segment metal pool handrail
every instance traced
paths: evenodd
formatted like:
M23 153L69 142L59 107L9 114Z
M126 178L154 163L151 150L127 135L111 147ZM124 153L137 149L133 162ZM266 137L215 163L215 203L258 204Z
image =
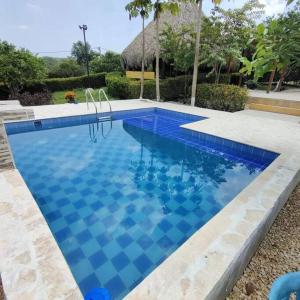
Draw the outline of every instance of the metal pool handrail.
M105 89L99 89L98 93L98 97L101 111L102 109L102 100L101 95L105 96L104 97L104 101L105 99L108 104L109 104L110 112L111 114L112 110L111 104L104 90Z
M89 111L89 105L90 99L93 104L96 112L96 117L98 117L98 111L97 106L93 97L92 93L93 89L91 88L87 88L85 92L86 100L87 108Z

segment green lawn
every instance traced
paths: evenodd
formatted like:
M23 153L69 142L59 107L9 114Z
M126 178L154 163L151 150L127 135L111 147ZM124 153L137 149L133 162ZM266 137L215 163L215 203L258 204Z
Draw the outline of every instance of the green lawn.
M69 91L67 90L63 91L52 92L52 97L54 104L63 104L68 102L64 99L64 97L65 93ZM76 93L76 101L79 102L84 102L86 101L85 96L85 89L79 88L80 89L76 89L72 90ZM100 89L95 89L93 93L93 94L95 101L98 101L98 90ZM111 96L107 94L107 88L105 87L103 88L107 95L109 99L109 100L113 100Z

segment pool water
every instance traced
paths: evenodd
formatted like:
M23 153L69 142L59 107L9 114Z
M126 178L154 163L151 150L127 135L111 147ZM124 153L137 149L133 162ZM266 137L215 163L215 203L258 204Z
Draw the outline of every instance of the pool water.
M95 287L106 287L115 299L120 299L128 293L173 252L227 204L265 168L276 157L269 154L267 161L263 159L252 161L250 156L241 158L197 142L190 133L178 127L187 122L203 120L204 118L160 110L151 110L136 116L129 112L123 113L121 119L113 121L110 129L110 122L106 122L102 125L94 123L65 127L10 134L9 138L16 164L38 204L83 294Z

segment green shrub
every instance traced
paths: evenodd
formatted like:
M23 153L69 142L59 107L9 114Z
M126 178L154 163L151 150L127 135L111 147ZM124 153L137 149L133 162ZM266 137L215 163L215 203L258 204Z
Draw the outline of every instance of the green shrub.
M44 83L49 90L53 92L54 91L65 90L69 90L77 88L89 88L87 87L95 88L99 88L105 86L105 79L106 73L99 73L97 74L91 74L90 77L90 85L89 83L88 76L71 77L67 78L56 78L46 79L45 78Z
M143 98L148 99L156 99L156 85L155 80L145 80L144 83L144 89ZM128 99L137 99L141 96L140 95L141 84L139 80L129 80L128 93Z
M161 98L166 101L176 101L188 98L190 97L190 91L189 87L191 86L192 82L192 76L190 75L181 75L183 76L179 76L172 78L168 78L164 80L161 80L161 85L160 83L161 89Z
M129 84L129 80L124 76L120 76L117 74L113 73L111 74L107 74L106 78L106 82L107 90L108 94L115 98L122 99L128 99L128 95L129 91L128 88Z
M244 109L245 103L247 100L247 90L234 85L216 84L199 84L197 87L196 106L201 107L212 109L232 112L242 110Z

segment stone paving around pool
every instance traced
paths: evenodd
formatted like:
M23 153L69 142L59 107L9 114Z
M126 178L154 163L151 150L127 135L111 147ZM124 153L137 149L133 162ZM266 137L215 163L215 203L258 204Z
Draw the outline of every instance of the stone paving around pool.
M232 113L190 107L173 103L159 103L151 101L127 100L123 101L112 101L112 110L124 110L137 108L158 107L203 116L209 119L185 125L183 127L273 151L281 154L272 164L221 211L169 257L129 294L125 299L222 299L230 292L236 280L241 275L257 247L300 179L300 126L298 122ZM61 253L45 221L18 170L0 172L0 214L2 222L0 224L0 254L1 258L0 267L4 290L9 299L19 299L21 294L23 299L77 299L81 297L79 290ZM87 110L85 104L70 105L70 104L33 107L35 118L44 118L93 113ZM23 252L28 252L30 259L24 260Z

